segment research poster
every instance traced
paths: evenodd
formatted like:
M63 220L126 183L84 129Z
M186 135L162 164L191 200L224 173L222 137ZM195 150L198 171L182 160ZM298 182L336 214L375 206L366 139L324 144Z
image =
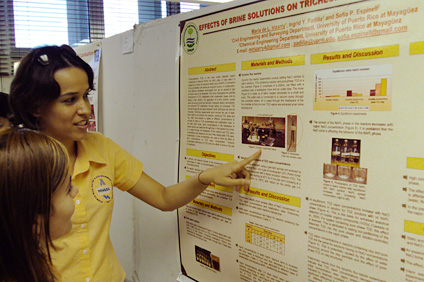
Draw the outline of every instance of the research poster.
M248 166L252 179L249 192L212 184L194 200L178 211L181 270L186 277L203 282L219 281L272 282L364 281L375 282L424 281L424 1L291 0L287 1L259 1L181 22L180 101L181 140L179 166L179 181L194 177L207 168L235 160L240 161L262 148L262 157Z

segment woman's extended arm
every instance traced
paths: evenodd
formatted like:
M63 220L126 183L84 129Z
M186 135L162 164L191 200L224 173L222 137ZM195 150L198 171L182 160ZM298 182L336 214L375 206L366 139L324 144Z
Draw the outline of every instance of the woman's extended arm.
M250 175L249 171L245 169L245 166L254 160L259 158L261 154L261 150L258 151L246 159L239 161L233 161L216 167L210 168L202 172L197 176L167 187L165 187L153 179L143 172L139 180L134 187L129 190L128 192L139 199L163 211L171 211L187 204L199 195L212 182L218 185L227 186L243 187L247 192L250 184Z

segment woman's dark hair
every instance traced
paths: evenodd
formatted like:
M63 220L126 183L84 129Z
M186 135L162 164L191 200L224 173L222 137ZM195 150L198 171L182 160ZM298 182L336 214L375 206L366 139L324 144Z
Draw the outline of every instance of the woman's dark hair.
M0 131L0 264L0 281L27 282L54 282L54 276L51 266L51 260L49 246L53 246L50 236L49 221L50 217L52 193L63 184L68 175L69 165L68 155L64 146L54 139L36 131L12 127Z
M45 46L34 49L27 54L21 61L11 85L10 94L10 105L13 115L11 120L12 124L16 126L22 124L26 127L32 129L38 129L38 123L34 115L40 107L47 106L60 96L60 87L54 78L55 72L63 68L74 67L80 68L86 72L90 89L94 89L93 82L94 75L91 67L85 61L81 59L71 47L66 44L61 46Z
M8 99L9 95L3 92L0 92L0 117L7 118L8 118L11 112L9 105L9 103Z

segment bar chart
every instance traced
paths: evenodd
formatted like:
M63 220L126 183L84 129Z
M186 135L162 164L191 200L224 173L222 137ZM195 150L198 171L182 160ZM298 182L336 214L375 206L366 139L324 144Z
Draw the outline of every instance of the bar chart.
M314 71L314 85L315 89L314 104L314 110L354 110L377 111L387 111L391 110L391 103L392 65L388 64L381 64L383 65L365 66L350 68L324 69Z

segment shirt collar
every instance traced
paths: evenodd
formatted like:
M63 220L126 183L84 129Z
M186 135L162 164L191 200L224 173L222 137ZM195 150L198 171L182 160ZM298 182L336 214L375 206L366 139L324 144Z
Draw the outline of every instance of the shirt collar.
M104 158L98 151L95 145L91 143L86 141L87 137L81 141L77 141L77 158L75 163L73 177L77 176L78 174L83 173L89 170L90 164L90 162L92 162L100 164L106 164L106 162Z

